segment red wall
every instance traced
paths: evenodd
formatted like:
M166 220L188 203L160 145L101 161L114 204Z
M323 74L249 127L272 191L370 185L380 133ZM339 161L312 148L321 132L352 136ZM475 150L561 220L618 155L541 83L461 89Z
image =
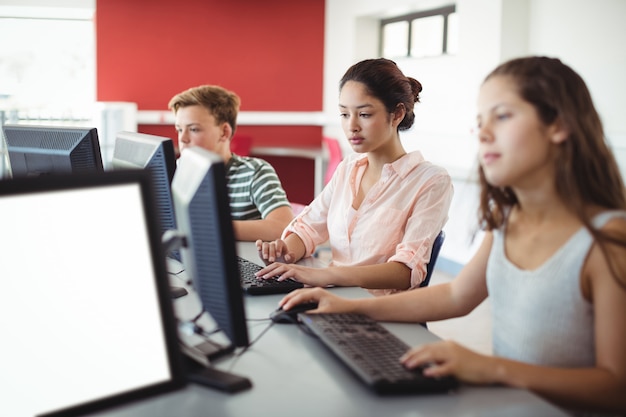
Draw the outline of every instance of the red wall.
M324 24L324 0L295 1L291 0L96 0L97 101L136 101L139 110L165 110L171 97L181 91L200 84L217 84L234 91L242 98L241 111L322 111ZM321 144L322 128L318 126L241 126L239 133L251 134L255 145L291 145L313 146ZM176 138L173 126L140 126L138 131ZM280 176L281 167L276 166Z

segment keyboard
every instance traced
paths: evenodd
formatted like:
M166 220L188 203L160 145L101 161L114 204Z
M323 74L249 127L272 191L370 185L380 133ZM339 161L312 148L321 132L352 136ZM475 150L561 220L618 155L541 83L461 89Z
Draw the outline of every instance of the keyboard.
M413 394L446 392L457 387L459 382L453 377L434 378L424 376L421 369L408 370L398 360L410 347L390 332L379 323L366 316L358 314L313 314L299 313L298 318L308 330L319 338L323 344L367 386L375 392L382 395L397 394Z
M242 288L245 293L252 295L284 294L303 287L303 284L289 279L283 281L279 281L273 278L267 279L262 279L255 276L255 273L263 268L257 264L246 259L238 256L238 263Z

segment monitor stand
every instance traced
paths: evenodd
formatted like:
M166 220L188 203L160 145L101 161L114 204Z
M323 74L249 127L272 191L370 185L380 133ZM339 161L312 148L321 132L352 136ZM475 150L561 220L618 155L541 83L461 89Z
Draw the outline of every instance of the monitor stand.
M209 364L205 365L200 363L195 359L190 356L187 349L183 349L185 361L187 366L187 379L191 382L229 393L233 393L242 391L252 387L252 383L248 378L228 372L217 369Z

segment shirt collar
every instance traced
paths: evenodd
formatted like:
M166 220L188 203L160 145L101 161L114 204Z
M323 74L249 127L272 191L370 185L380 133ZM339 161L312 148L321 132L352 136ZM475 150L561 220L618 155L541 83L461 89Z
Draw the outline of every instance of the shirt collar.
M225 169L227 170L237 162L237 164L240 164L241 162L241 158L237 155L235 153L231 153L231 157L227 163L226 162Z
M414 151L408 153L402 157L390 164L391 168L396 172L399 177L404 178L409 175L409 173L415 169L415 167L424 161L423 155L418 151Z
M397 174L400 178L404 178L409 175L409 173L415 169L415 167L424 161L423 155L418 151L414 151L408 153L392 163L384 165L383 172L387 170L391 170ZM366 154L361 154L356 161L356 167L360 167L366 165L368 162Z

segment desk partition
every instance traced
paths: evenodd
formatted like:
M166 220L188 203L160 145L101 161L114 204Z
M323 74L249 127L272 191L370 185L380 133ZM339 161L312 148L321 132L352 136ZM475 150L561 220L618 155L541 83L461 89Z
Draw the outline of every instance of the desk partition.
M181 391L165 394L157 398L140 402L96 415L103 416L245 416L296 417L319 416L363 417L398 416L476 416L519 417L538 416L547 417L568 416L564 412L530 392L506 387L482 387L462 385L457 391L445 394L391 396L377 396L359 381L317 340L293 324L275 324L270 328L269 314L276 308L281 295L245 296L245 305L252 344L243 354L227 357L214 363L216 368L248 377L252 382L252 388L235 394L230 394L191 384ZM382 323L388 329L411 345L434 341L439 338L418 324ZM191 290L189 295L175 300L175 309L180 319L189 319L197 313L201 305ZM332 288L333 292L346 297L364 297L370 294L359 288ZM258 262L253 243L240 243L238 247L239 255ZM171 264L173 285L184 285L187 280L184 273Z

